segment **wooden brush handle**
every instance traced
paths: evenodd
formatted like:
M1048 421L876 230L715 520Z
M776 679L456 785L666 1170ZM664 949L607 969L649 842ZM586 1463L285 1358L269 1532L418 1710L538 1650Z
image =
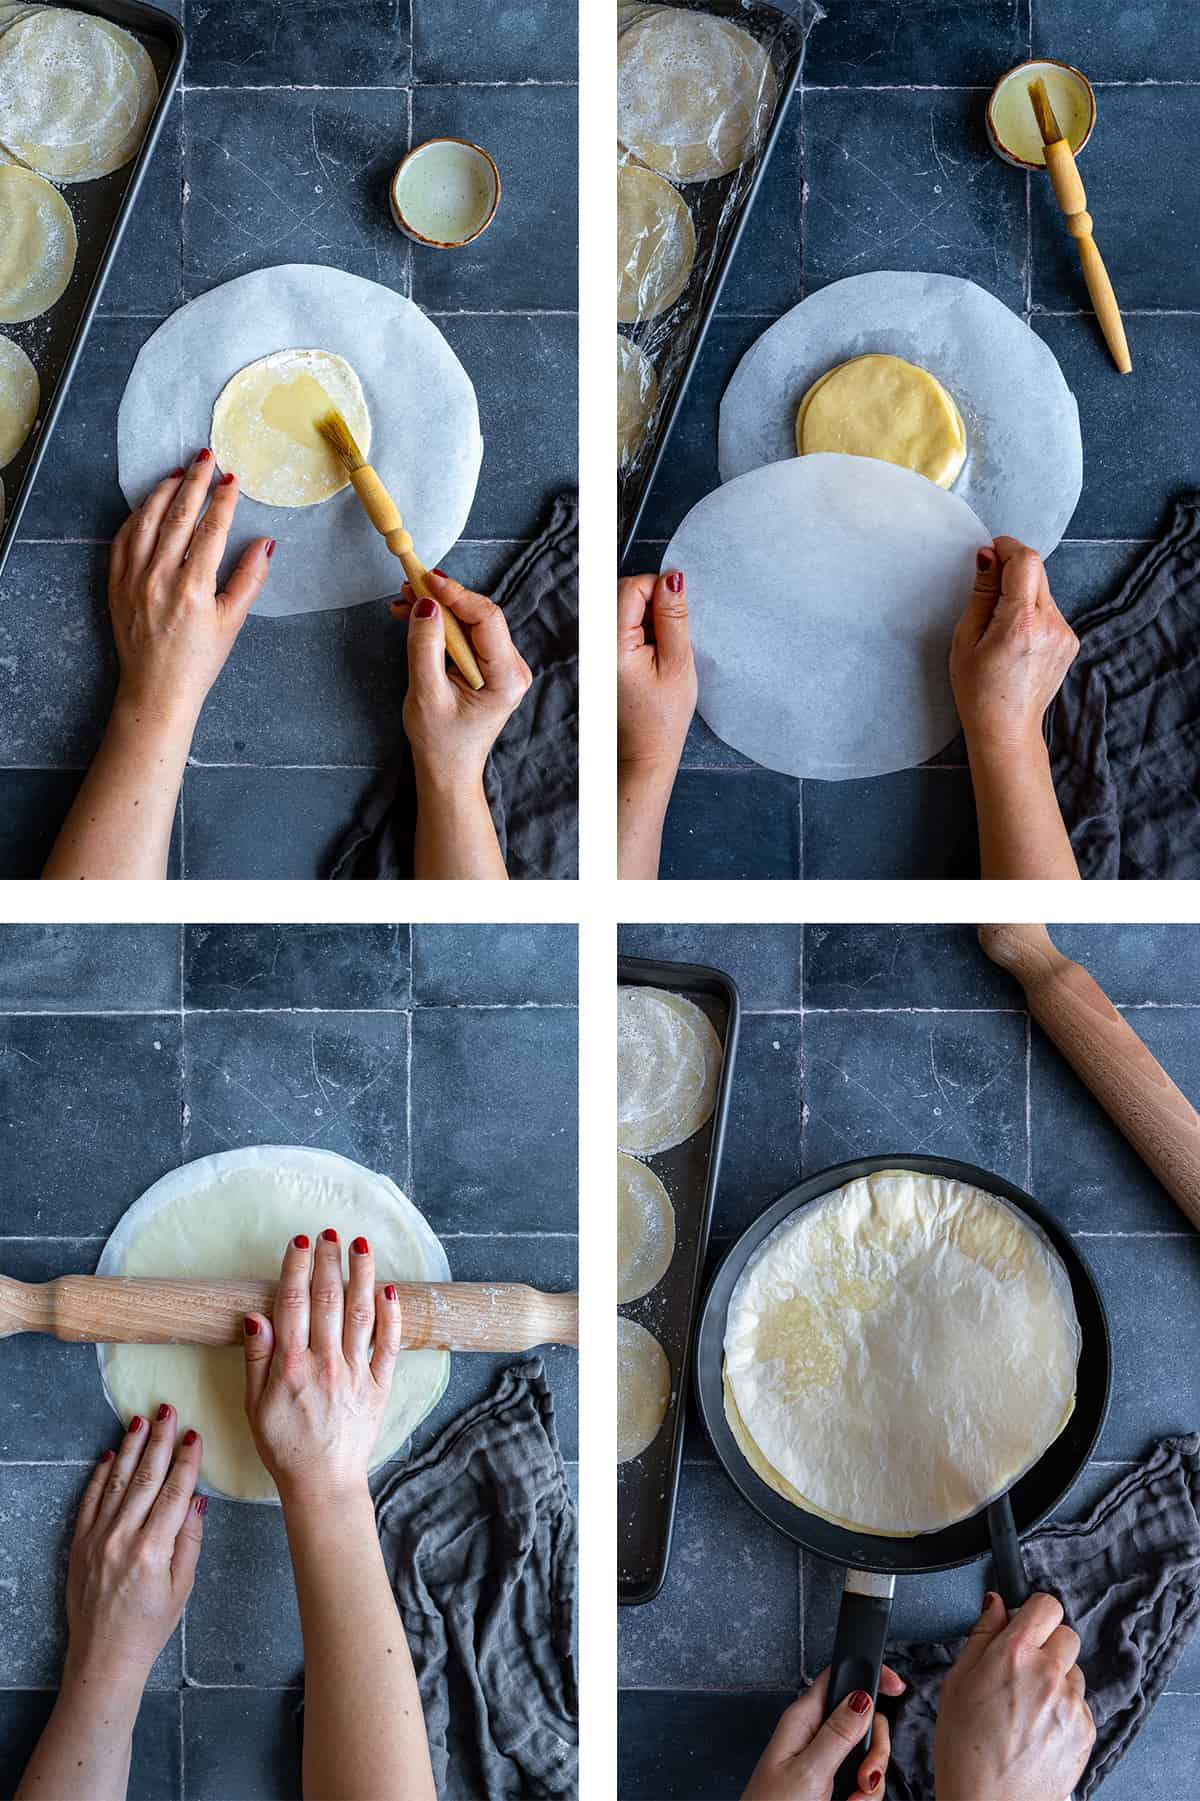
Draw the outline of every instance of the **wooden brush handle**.
M412 539L391 496L374 469L368 464L351 474L351 481L372 523L383 537L393 555L401 561L408 579L420 598L435 598L425 579L427 572L415 553ZM445 607L441 607L448 655L472 689L477 691L483 688L483 678L468 638L457 618Z
M70 1342L232 1345L242 1343L244 1315L251 1312L272 1315L277 1284L273 1281L197 1281L69 1276L33 1285L0 1274L0 1337L33 1330ZM546 1294L517 1283L397 1283L404 1347L493 1352L525 1351L543 1343L578 1344L578 1296L573 1293Z
M1041 925L980 926L978 939L989 958L1014 976L1025 990L1031 1014L1194 1226L1200 1229L1200 1116L1086 970L1059 953Z
M1123 374L1131 372L1132 364L1119 307L1106 269L1093 237L1093 220L1087 209L1086 194L1069 142L1063 140L1045 147L1045 160L1061 210L1066 218L1069 232L1076 240L1088 292L1116 368Z

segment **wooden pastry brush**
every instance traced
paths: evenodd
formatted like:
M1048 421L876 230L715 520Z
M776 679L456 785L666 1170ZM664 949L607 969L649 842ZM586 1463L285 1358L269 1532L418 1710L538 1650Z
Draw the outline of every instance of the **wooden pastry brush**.
M1046 166L1071 235L1076 239L1084 276L1092 304L1117 370L1123 374L1131 372L1132 364L1117 300L1104 264L1093 237L1093 220L1087 209L1086 194L1071 147L1058 124L1043 79L1033 79L1027 89L1043 141Z
M427 571L415 554L413 541L392 498L376 472L363 456L343 416L335 408L316 421L316 429L343 465L370 521L402 564L408 580L419 597L435 599L427 581ZM447 652L469 686L475 690L483 689L483 678L468 638L460 623L448 608L442 607Z

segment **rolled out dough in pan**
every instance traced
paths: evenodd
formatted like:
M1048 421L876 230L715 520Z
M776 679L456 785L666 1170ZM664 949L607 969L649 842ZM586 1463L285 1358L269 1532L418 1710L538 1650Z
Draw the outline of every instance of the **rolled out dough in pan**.
M687 1140L707 1122L713 1110L722 1062L721 1043L708 1017L691 1000L648 986L629 985L618 990L618 1144L622 1150L650 1157Z
M37 417L40 395L40 386L35 367L22 349L9 338L0 337L0 468L5 467L18 453L28 436Z
M1008 1204L966 1183L892 1169L850 1183L787 1218L751 1256L730 1297L724 1338L727 1419L760 1476L786 1498L853 1530L900 1537L935 1531L973 1515L1020 1479L1056 1440L1073 1412L1081 1337L1066 1269L1045 1236Z
M371 462L392 494L424 565L435 566L460 537L474 497L483 451L475 393L468 375L436 325L412 302L376 283L322 265L285 264L237 278L182 307L152 334L139 353L122 399L118 422L119 484L133 507L165 473L209 443L214 404L233 375L257 359L298 346L316 346L348 362L360 380L373 427ZM399 591L404 572L366 516L356 496L348 489L322 505L300 509L271 507L242 498L221 579L253 536L275 537L279 545L268 584L254 614L271 617L364 603Z
M622 1151L618 1153L617 1205L618 1227L618 1305L644 1297L661 1281L672 1260L675 1242L675 1213L663 1183L647 1165Z
M70 209L56 188L39 175L14 163L0 167L0 323L23 323L38 317L55 305L69 286L77 255L77 235Z
M720 409L719 460L721 479L727 482L766 464L796 456L795 423L799 406L812 385L834 367L862 355L881 353L905 359L933 375L955 399L964 427L968 455L954 488L980 518L991 536L1009 533L1048 557L1059 542L1077 504L1082 484L1082 449L1077 406L1053 353L1009 308L972 282L944 275L888 271L847 278L819 290L776 321L744 355L725 392Z
M662 566L685 571L699 684L698 711L718 737L758 763L777 772L833 780L870 776L916 766L943 749L958 727L947 665L952 634L974 584L976 550L990 537L966 502L911 471L875 459L820 453L768 464L726 483L691 510L665 552Z
M649 166L679 181L703 180L729 173L751 155L775 108L777 86L766 47L735 23L700 10L671 6L651 9L625 23L618 45L618 134L622 143Z
M648 1330L633 1320L618 1316L618 1464L630 1461L641 1455L659 1434L669 1404L672 1386L670 1364L660 1344Z
M368 1238L375 1256L376 1280L449 1280L446 1254L421 1214L391 1181L333 1153L298 1147L257 1146L218 1154L183 1166L156 1183L121 1217L96 1266L98 1275L275 1279L288 1238L302 1230L314 1241L325 1225L337 1228L343 1251L343 1274L350 1241L361 1232ZM194 1425L203 1437L202 1486L230 1498L274 1502L277 1492L255 1449L242 1406L244 1357L240 1347L100 1345L97 1353L107 1398L125 1423L136 1412L148 1418L164 1398L178 1408L181 1426ZM442 1396L449 1376L449 1353L425 1350L401 1352L371 1467L391 1458Z
M157 76L149 53L135 37L112 22L64 7L45 5L9 19L0 34L0 141L32 168L57 181L88 181L111 173L131 161L140 148L158 96Z
M618 279L617 320L625 324L653 318L672 307L686 288L694 264L696 249L695 231L688 208L675 188L660 176L629 161L620 166L618 177Z

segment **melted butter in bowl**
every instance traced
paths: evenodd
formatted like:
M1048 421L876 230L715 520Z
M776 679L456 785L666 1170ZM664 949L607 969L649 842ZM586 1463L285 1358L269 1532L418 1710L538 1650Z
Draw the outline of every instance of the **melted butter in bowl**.
M435 138L413 149L398 166L390 185L391 214L399 229L415 241L438 248L459 248L481 235L494 217L500 198L500 176L495 162L481 147L457 138Z

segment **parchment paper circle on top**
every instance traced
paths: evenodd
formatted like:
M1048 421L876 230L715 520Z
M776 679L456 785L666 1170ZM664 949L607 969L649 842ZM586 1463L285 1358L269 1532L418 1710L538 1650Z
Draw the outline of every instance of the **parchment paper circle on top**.
M289 1232L306 1230L311 1240L328 1224L339 1230L344 1266L351 1238L363 1231L376 1255L376 1279L447 1281L451 1276L444 1249L422 1214L391 1180L337 1154L307 1147L262 1145L218 1153L178 1167L157 1181L122 1215L104 1247L95 1270L98 1276L147 1275L180 1278L185 1257L200 1265L196 1277L276 1279ZM207 1366L196 1396L201 1406L229 1411L237 1423L228 1458L206 1437L201 1486L209 1493L268 1503L278 1500L273 1484L257 1460L238 1399L243 1386L243 1353L234 1346L204 1350ZM185 1408L187 1394L173 1391L172 1360L183 1346L100 1346L96 1349L105 1397L122 1420L167 1398ZM401 1352L371 1464L372 1469L393 1456L443 1394L449 1377L450 1353L422 1350ZM158 1355L150 1370L120 1369L123 1354L134 1350ZM233 1493L232 1479L250 1460L257 1493ZM177 1210L191 1197L202 1197L205 1205L187 1226ZM267 1222L266 1203L282 1196L287 1225ZM141 1394L139 1383L157 1384L163 1392ZM217 1229L201 1239L194 1229L215 1224ZM116 1390L128 1391L123 1407ZM203 1424L185 1415L182 1424Z
M949 644L974 582L976 551L990 536L965 502L912 471L874 459L819 453L767 464L724 484L692 509L667 548L661 566L685 571L699 686L698 711L717 736L754 761L780 773L837 780L887 773L921 764L946 745L958 727L948 672Z
M131 507L172 467L187 463L209 440L213 404L231 377L245 365L278 350L300 345L321 348L345 357L360 377L373 426L371 462L391 493L425 566L436 566L460 537L472 504L483 453L476 396L469 377L440 330L413 302L374 282L323 265L285 264L239 277L181 308L159 327L141 349L122 398L118 422L119 481ZM222 580L252 537L269 536L279 540L270 580L254 611L259 616L277 616L359 604L398 592L404 573L370 523L354 491L347 489L322 505L300 511L240 500Z
M819 290L782 316L745 353L726 390L720 407L719 468L726 483L762 465L795 456L795 416L805 393L824 372L854 357L876 351L904 358L935 375L956 402L967 434L967 459L953 489L982 520L990 536L1009 533L1047 557L1058 544L1078 502L1082 484L1082 448L1077 405L1051 349L1004 304L972 282L944 275L887 271L846 278Z

